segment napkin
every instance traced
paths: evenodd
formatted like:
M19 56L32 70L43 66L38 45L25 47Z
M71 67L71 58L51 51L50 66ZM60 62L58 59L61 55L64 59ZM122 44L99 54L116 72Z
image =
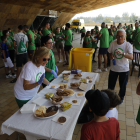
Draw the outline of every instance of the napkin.
M80 87L78 88L84 91L86 91L87 87L87 84L81 83Z
M22 114L27 113L33 113L34 109L35 111L36 104L24 104L22 108L21 107L20 111Z
M53 121L62 125L63 125L71 118L68 116L60 113L51 120ZM66 118L66 122L62 123L59 123L58 120L59 117L65 117Z
M73 105L80 105L81 99L70 99L69 103ZM77 103L74 103L71 101L76 100L77 100Z
M83 92L77 92L76 95L76 97L81 97L85 96L85 93ZM82 96L78 96L78 93L82 93L83 95Z
M40 106L42 106L46 101L47 103L47 99L46 99L42 97L38 97L38 98L32 101L32 103L36 104Z

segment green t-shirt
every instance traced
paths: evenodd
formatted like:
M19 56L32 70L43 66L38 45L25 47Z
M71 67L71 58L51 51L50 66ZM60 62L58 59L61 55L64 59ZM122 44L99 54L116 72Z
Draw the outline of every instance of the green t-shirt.
M131 29L127 29L126 31L127 35L127 38L132 38L131 31Z
M112 31L114 36L113 35L113 40L117 39L116 38L117 30L116 31Z
M28 41L29 39L29 33L32 37L32 41L33 45L32 46L29 42L28 45L28 50L35 50L37 48L35 46L34 33L30 30L27 31Z
M92 48L92 42L90 37L85 37L84 41L86 45L86 48ZM91 42L87 45L86 42L90 42L89 41Z
M85 29L81 29L81 33L86 33L86 30Z
M140 33L138 33L135 37L134 43L134 47L138 50L140 51L140 43L139 45L140 39Z
M102 34L100 38L100 48L108 48L109 46L109 33L107 28L102 28L100 31L101 35Z
M11 32L9 32L9 36L12 36L12 38L14 34L11 30Z
M132 40L135 41L136 34L137 35L140 31L140 26L136 28L133 33Z
M53 53L51 49L50 50L51 55L50 58L51 58L46 65L46 67L55 71L55 58ZM51 81L53 79L54 75L53 74L49 72L45 72L45 78L49 81Z
M37 38L36 36L35 43L39 43L39 41L41 38L42 37L38 34L36 34Z
M56 33L54 38L56 39L56 43L62 42L63 40L64 39L59 39L59 36L60 38L62 34L64 36L62 32L58 33L60 34Z
M93 42L92 40L92 48L97 48L97 42ZM97 35L91 35L94 40L96 38L93 38Z
M66 30L65 32L65 36L68 36L68 38L69 39L65 40L65 45L72 45L72 31L70 30Z
M113 36L111 35L109 35L109 47L110 45L113 40Z
M14 50L12 38L11 40L11 37L8 37L7 40L6 45L8 46L10 43L11 47L8 47L8 50Z
M44 37L45 36L46 36L52 33L50 29L46 29L44 28L42 32ZM54 38L52 38L53 43L54 42Z

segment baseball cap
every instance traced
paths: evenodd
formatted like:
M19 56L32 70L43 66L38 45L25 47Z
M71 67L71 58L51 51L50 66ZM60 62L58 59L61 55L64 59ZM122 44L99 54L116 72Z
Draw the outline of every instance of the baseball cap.
M97 89L98 90L91 90L87 91L86 95L85 96L89 104L89 106L94 114L98 116L102 116L106 115L106 114L108 111L110 107L110 100L107 94L106 93L101 91Z

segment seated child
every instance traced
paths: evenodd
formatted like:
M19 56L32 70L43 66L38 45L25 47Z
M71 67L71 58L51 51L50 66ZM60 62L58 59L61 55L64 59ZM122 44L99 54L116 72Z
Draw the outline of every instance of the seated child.
M106 115L108 118L114 117L115 118L118 120L118 112L116 108L117 104L118 106L120 102L120 98L118 94L112 90L108 89L104 90L101 90L101 91L106 93L108 96L110 100L110 106L109 110Z
M97 89L98 90L89 90L86 94L85 96L88 102L90 109L93 113L94 114L94 118L93 120L89 122L84 124L82 127L81 132L81 136L80 140L120 140L120 133L119 122L114 118L110 118L106 117L106 113L109 111L110 105L110 100L107 94Z
M2 58L4 62L5 68L6 78L11 78L9 77L15 78L16 76L16 74L14 72L14 66L9 56L9 54L8 49L6 44L7 38L6 36L2 36L1 39L2 41L1 46L2 54ZM11 69L12 75L9 74L9 67Z

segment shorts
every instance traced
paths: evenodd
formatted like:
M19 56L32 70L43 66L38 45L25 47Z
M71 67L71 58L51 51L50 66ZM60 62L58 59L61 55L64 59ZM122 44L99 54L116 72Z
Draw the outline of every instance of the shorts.
M59 43L55 43L56 50L57 49L63 49L64 47L64 46L63 42L57 42Z
M103 55L107 54L108 50L108 48L99 48L99 54Z
M64 50L64 51L68 51L69 53L70 49L71 51L72 45L65 45Z
M81 36L81 38L85 37L85 33L82 33Z
M16 55L16 67L22 67L22 63L23 65L26 64L28 61L28 57L27 53L22 54Z
M7 62L4 61L4 60L3 58L4 63L5 67L9 67L10 68L14 67L14 66L9 56L7 59L6 57Z

